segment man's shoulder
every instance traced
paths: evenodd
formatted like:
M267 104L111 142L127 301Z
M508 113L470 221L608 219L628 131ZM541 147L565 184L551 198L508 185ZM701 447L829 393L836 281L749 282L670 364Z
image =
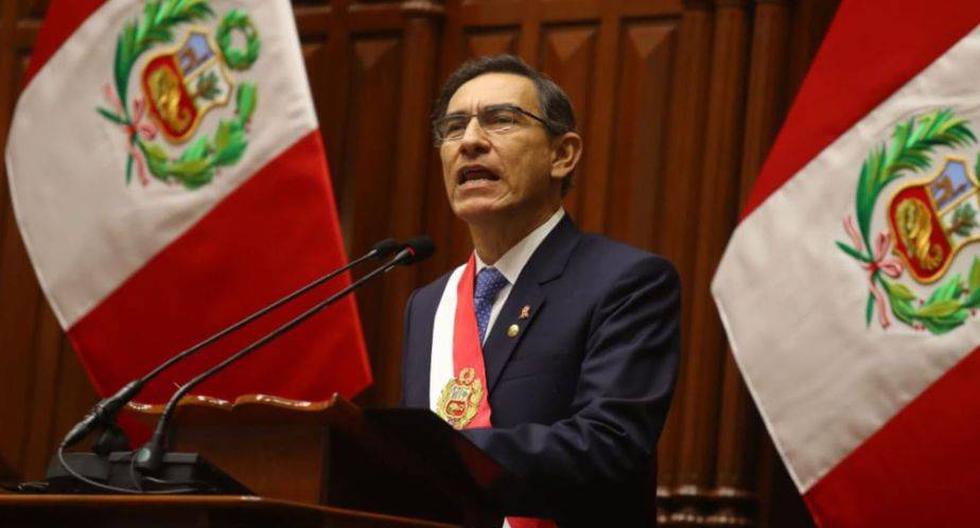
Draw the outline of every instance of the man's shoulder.
M413 291L410 301L412 307L430 307L433 311L438 304L449 278L453 270L451 270L435 280Z
M627 273L665 273L673 276L677 275L676 269L671 262L662 256L598 234L588 233L583 233L575 252L572 254L573 266L594 273L612 278Z

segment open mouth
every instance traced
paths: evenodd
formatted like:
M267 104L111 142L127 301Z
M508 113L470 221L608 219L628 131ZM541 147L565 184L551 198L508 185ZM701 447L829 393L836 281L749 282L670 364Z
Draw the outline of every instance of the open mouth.
M499 180L499 176L489 169L482 166L468 166L459 170L457 174L457 184L462 185L469 182L485 180L490 181L495 181Z

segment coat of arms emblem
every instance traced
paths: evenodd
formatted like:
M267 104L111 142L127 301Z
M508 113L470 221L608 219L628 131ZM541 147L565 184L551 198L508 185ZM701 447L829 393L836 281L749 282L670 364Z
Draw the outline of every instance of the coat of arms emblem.
M869 295L865 313L868 325L876 312L881 327L888 328L892 322L889 314L914 329L941 335L962 325L980 308L980 229L976 213L980 206L980 186L977 179L980 168L980 154L973 165L955 151L945 154L940 163L933 163L931 155L939 149L963 149L976 144L977 140L968 122L955 116L951 110L939 110L912 118L896 126L891 141L873 150L862 165L856 197L856 218L849 215L844 218L844 228L850 242L836 242L840 249L859 262L869 277ZM884 208L885 228L872 239L871 226L879 196L888 187L895 188ZM925 173L925 178L907 182L899 181L913 173ZM969 263L969 267L950 273L957 261ZM901 280L906 274L912 281Z
M142 87L152 115L160 130L171 142L179 142L188 138L196 128L204 114L213 107L226 104L230 98L232 83L225 72L223 62L215 51L206 33L192 30L188 35L183 45L177 49L159 54L148 62L142 72Z
M475 417L484 394L482 383L476 376L475 368L467 367L462 369L457 377L448 381L441 393L437 403L437 414L456 429L463 429Z
M134 171L143 185L150 184L149 175L164 183L178 183L190 189L198 188L211 182L219 168L237 163L247 149L247 126L255 110L257 99L257 86L251 82L236 82L233 74L249 70L259 57L260 39L248 14L236 8L225 13L217 27L212 29L205 24L216 16L208 0L149 0L144 5L142 16L126 24L117 40L113 83L107 83L103 91L109 107L97 107L98 113L111 122L120 125L128 140L126 183L131 182ZM220 119L212 132L201 133L198 126L210 111L228 106L234 100L234 115ZM131 73L138 63L142 64L138 85L140 93L130 101L128 97Z
M965 160L948 157L940 172L933 178L909 184L898 190L888 206L888 219L892 232L895 236L895 250L901 257L913 278L921 283L929 283L941 278L958 251L973 242L980 240L980 235L975 234L978 186Z

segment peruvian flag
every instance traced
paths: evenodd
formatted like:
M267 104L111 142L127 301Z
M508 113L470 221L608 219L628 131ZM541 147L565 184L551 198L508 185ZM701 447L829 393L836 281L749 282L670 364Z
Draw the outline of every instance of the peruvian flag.
M736 359L775 444L818 524L829 527L919 526L974 526L980 509L980 332L980 196L977 174L980 163L980 82L976 73L980 58L980 3L975 0L892 0L886 1L844 0L771 152L715 276L712 289Z
M6 164L16 218L43 291L100 394L108 394L180 351L346 261L326 161L291 8L288 0L64 0L51 2L17 106L6 151ZM336 391L350 398L372 381L354 299L349 297L199 387L196 392L224 399L256 393L308 400L325 400ZM170 370L140 393L141 402L159 402L168 398L178 385L350 282L346 276Z

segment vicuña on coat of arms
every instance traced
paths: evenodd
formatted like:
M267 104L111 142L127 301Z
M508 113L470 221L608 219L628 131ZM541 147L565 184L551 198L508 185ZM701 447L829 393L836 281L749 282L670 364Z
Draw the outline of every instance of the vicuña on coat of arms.
M980 170L980 154L972 165L954 150L974 145L978 142L967 121L956 117L951 110L945 109L913 117L895 127L891 140L872 150L862 165L856 195L856 216L846 215L843 226L850 242L837 242L838 248L858 261L869 277L869 294L865 312L866 324L870 325L875 312L883 329L891 325L890 313L899 321L915 329L941 334L957 328L976 315L980 302L980 228L977 218L980 196L977 174ZM879 196L886 187L912 174L924 174L924 178L902 183L888 199L883 210L887 226L872 239L871 226ZM961 259L971 262L968 273L950 273L950 269ZM953 150L942 158L941 164L933 164L931 155L939 149ZM900 280L906 275L913 280L907 283Z
M114 67L114 82L105 84L104 94L109 106L95 109L100 115L121 127L128 140L126 183L130 182L135 171L143 186L150 183L147 173L163 183L180 183L190 190L211 183L218 168L238 163L247 148L247 125L255 110L257 99L257 86L250 82L236 83L232 73L249 70L259 57L260 43L257 31L247 13L238 9L228 11L214 30L205 24L216 16L207 0L149 0L144 5L142 16L125 24L117 40ZM202 120L210 111L227 106L234 99L234 115L219 120L215 129L203 134L198 130ZM130 76L137 62L146 55L138 81L141 94L129 101ZM240 36L238 43L233 42L236 34Z

